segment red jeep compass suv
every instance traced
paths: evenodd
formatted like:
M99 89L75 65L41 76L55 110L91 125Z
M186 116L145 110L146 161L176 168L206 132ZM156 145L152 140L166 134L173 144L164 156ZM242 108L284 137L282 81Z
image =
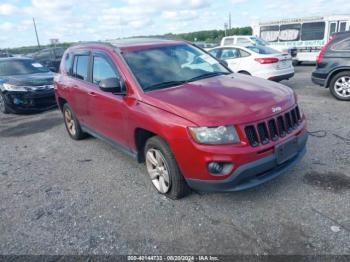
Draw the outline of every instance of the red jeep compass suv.
M63 113L65 124L69 135L76 140L84 138L87 133L99 138L130 155L141 162L145 161L148 174L157 191L173 199L182 198L190 188L201 191L236 191L253 187L279 176L299 161L305 155L307 136L304 116L298 106L295 94L291 89L275 82L233 73L217 60L192 44L181 41L149 39L130 39L107 43L82 44L69 48L64 54L60 67L60 74L55 77L55 91L57 102Z

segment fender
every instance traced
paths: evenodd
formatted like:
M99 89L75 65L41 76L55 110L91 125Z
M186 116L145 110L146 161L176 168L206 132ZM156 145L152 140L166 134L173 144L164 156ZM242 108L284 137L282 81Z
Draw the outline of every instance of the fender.
M337 67L331 71L330 72L327 77L325 82L324 85L325 88L328 88L331 80L334 75L339 71L350 70L350 66L340 66L342 67Z

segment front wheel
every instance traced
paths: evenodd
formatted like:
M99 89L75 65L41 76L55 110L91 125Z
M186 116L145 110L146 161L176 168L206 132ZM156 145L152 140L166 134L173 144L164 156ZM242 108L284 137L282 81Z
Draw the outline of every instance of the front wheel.
M330 83L329 87L332 94L336 99L344 101L350 101L350 71L345 71L337 74L333 77Z
M174 156L168 145L164 140L157 136L151 138L146 142L145 151L145 159L146 163L147 171L154 186L159 193L164 195L172 199L179 199L187 195L190 191L185 180L180 171Z

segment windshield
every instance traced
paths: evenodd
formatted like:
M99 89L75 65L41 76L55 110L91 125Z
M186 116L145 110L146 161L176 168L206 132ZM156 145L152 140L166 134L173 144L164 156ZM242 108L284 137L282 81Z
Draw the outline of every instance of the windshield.
M0 61L0 76L20 75L31 74L49 72L49 69L45 68L41 64L36 62L32 60L7 60L5 61Z
M252 51L259 54L276 54L280 53L280 52L272 48L265 46L248 46L245 48L247 48Z
M221 74L228 74L232 73L228 70L215 59L208 54L195 47L185 44L173 45L133 51L128 51L123 53L124 58L141 86L143 90L155 90L177 85L186 82L194 81L199 79L206 78Z
M263 40L263 39L256 37L251 37L251 39L255 44L263 46L267 46L268 44L269 43Z

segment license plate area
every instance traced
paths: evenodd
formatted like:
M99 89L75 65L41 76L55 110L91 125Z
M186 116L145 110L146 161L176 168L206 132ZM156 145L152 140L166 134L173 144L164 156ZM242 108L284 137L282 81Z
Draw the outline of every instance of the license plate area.
M278 165L282 164L295 156L298 152L298 141L296 137L294 137L283 143L276 146L275 148L275 152L277 163Z
M290 67L291 63L289 60L283 60L279 62L277 67L279 68L277 69L284 69Z

